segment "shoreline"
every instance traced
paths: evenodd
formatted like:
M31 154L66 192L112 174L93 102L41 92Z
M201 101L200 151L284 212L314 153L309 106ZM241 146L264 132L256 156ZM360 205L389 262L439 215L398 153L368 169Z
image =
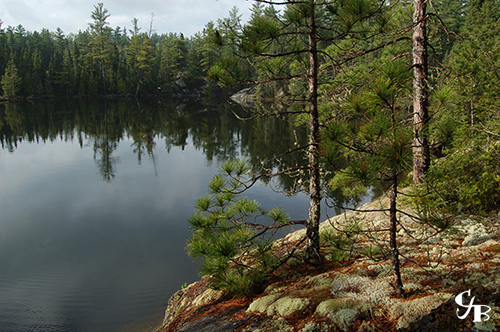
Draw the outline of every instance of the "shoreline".
M472 290L477 302L492 307L491 319L480 324L491 331L500 329L500 265L500 216L460 216L455 218L452 228L429 239L417 240L421 236L425 237L429 229L401 213L399 219L411 234L400 234L405 251L410 259L403 259L402 272L406 294L404 298L397 297L393 292L392 281L392 268L389 261L375 261L359 252L373 249L369 238L360 234L355 245L351 248L355 254L349 258L329 261L318 269L297 261L289 263L285 269L276 273L263 292L244 298L230 298L210 288L207 276L177 292L170 298L163 323L155 332L204 331L237 331L246 332L258 329L262 332L285 331L315 332L328 331L355 331L372 332L380 330L393 331L468 331L477 324L471 314L465 319L457 319L455 297L468 289ZM320 231L331 231L334 223L338 226L347 221L384 230L389 218L380 209L388 203L387 197L376 199L360 207L371 212L348 211L321 223ZM305 230L299 230L279 239L284 243L297 241L304 236ZM386 240L380 233L378 240Z

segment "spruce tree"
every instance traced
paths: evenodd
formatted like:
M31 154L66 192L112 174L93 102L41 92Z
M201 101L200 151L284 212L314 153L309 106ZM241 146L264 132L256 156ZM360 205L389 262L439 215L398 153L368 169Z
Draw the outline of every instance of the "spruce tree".
M160 73L165 82L170 82L175 79L176 75L181 72L182 72L186 62L187 48L187 42L182 35L172 34L165 38L160 50L161 54Z
M5 69L5 72L1 79L1 84L3 92L4 97L8 98L12 98L16 97L18 89L19 89L21 82L16 65L14 62L13 56L11 56L10 60L9 60Z
M137 25L138 19L132 21L133 25L133 29L129 31L132 33L129 45L127 49L127 56L129 76L131 76L130 83L135 84L136 85L135 94L136 98L139 94L140 86L144 84L149 75L152 70L153 58L153 47L150 40L145 33L141 34L139 32L140 29Z

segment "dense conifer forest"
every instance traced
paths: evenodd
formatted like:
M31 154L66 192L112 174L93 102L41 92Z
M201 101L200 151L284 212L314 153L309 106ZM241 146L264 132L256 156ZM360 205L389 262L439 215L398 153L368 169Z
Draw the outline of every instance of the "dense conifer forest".
M142 95L155 96L174 81L181 79L181 91L187 84L200 85L203 81L206 71L217 57L216 50L208 45L208 35L214 28L214 23L208 23L204 30L189 38L185 38L182 33L171 33L161 34L141 29L137 19L131 20L132 30L120 27L111 28L108 19L111 15L102 4L97 4L91 14L93 22L76 33L65 34L60 28L56 30L28 31L20 24L15 27L4 27L0 25L0 70L2 74L2 93L4 97L47 97L125 95Z

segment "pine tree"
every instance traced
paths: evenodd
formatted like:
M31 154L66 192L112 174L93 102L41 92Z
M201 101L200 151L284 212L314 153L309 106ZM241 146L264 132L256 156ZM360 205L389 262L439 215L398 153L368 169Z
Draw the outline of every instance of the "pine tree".
M210 276L210 283L214 288L223 290L232 295L241 296L248 296L262 289L266 279L274 271L290 258L295 250L286 255L279 246L273 245L272 233L279 229L298 223L289 221L289 216L280 209L264 210L257 201L239 196L245 189L247 183L252 177L248 163L244 160L225 162L221 168L220 174L214 177L209 185L210 194L198 198L196 202L196 213L189 220L193 233L187 243L188 252L196 259L201 259L202 263L200 271L204 274Z
M413 111L414 117L413 122L414 130L413 157L413 183L417 184L422 182L430 164L430 156L428 132L429 121L428 98L428 79L428 62L427 45L426 0L413 0L414 11L413 16L413 46L412 50L414 75L413 80L414 97L413 102Z
M105 95L107 92L107 74L111 69L110 63L111 63L113 57L114 47L111 40L111 29L107 20L109 17L108 10L103 7L103 3L94 6L94 10L91 14L91 18L95 21L89 24L91 33L91 37L89 41L89 45L91 49L91 53L89 55L93 61L97 63L102 81L102 88Z
M344 155L346 162L345 168L337 172L330 185L335 189L342 189L346 196L358 196L370 187L389 187L388 192L390 203L388 210L390 223L388 256L391 258L394 276L393 285L398 296L403 295L404 291L400 270L399 251L397 240L398 227L397 212L397 198L400 179L405 175L411 167L412 157L411 139L410 114L404 111L405 98L409 93L410 72L406 63L402 60L395 62L388 61L374 72L375 76L369 79L369 85L353 92L344 102L341 109L329 123L329 128L325 133L325 146L332 145L337 146L336 152L340 152Z
M293 114L302 114L301 120L309 128L309 143L301 150L306 151L308 163L307 170L308 183L307 188L310 198L309 218L306 224L307 238L305 253L305 260L315 264L321 260L319 237L319 225L321 213L320 205L322 198L321 168L319 160L320 150L320 115L318 101L318 89L322 83L319 79L319 70L322 65L322 72L335 75L346 62L370 51L365 42L380 32L385 22L380 15L386 7L383 1L362 0L353 2L337 1L261 1L256 2L275 5L286 5L281 18L270 10L266 13L255 7L250 25L241 28L234 20L227 20L224 29L217 30L214 36L215 42L221 45L227 45L232 55L226 56L208 72L210 76L226 84L234 85L246 80L251 83L288 82L288 87L292 94L291 100L301 101L305 106L302 110L274 111L274 115L283 116ZM248 70L248 63L258 70L259 76L256 80L254 72ZM238 62L238 56L247 60L243 62ZM329 46L331 51L325 51Z

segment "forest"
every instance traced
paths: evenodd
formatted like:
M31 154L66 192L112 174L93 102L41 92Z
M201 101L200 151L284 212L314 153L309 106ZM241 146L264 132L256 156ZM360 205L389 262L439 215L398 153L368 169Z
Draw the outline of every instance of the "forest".
M111 16L103 4L99 3L91 14L93 22L76 33L65 34L60 28L55 31L26 31L21 24L16 27L3 27L0 19L0 70L2 74L1 88L5 98L24 97L64 97L71 96L87 97L113 95L118 96L137 95L157 96L159 91L178 79L182 79L181 91L189 81L191 85L200 85L208 69L218 55L215 49L208 45L208 33L214 29L214 23L208 23L205 30L187 39L180 33L169 33L160 35L152 31L142 32L137 19L132 19L132 29L118 27L112 28L107 20Z
M434 227L447 227L449 215L498 213L500 198L500 111L500 4L499 0L391 1L360 0L350 1L254 1L249 22L243 22L237 8L216 22L208 22L203 30L189 38L177 33L160 34L141 31L135 18L131 30L110 27L107 20L110 15L102 3L96 5L91 15L93 22L84 30L66 35L62 30L29 32L22 27L0 27L0 69L3 98L127 96L155 97L185 93L209 96L219 86L231 93L251 87L254 115L288 117L294 124L308 129L309 143L296 149L306 155L307 166L289 164L288 172L296 175L299 185L311 198L310 216L307 222L306 261L314 262L319 259L319 204L326 190L342 190L346 196L358 197L374 186L385 188L390 196L391 237L387 252L395 267L395 288L403 292L398 267L396 196L401 194L401 188L414 183L411 200L421 213L420 217ZM247 280L249 288L241 287L242 278L251 278L246 266L232 277L222 274L243 245L247 254L252 247L261 256L253 257L263 264L253 275L260 277L282 263L269 256L269 244L250 245L261 233L260 229L249 229L247 220L262 212L251 203L243 200L233 207L234 193L243 190L248 169L238 161L225 165L225 173L211 183L214 198L202 198L197 202L199 211L191 221L196 234L187 245L193 256L205 257L205 272L216 275L216 286L246 294L257 280ZM265 213L275 224L291 224L282 211L275 210ZM227 226L237 215L242 217L236 226ZM221 250L207 253L207 245Z

